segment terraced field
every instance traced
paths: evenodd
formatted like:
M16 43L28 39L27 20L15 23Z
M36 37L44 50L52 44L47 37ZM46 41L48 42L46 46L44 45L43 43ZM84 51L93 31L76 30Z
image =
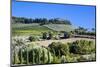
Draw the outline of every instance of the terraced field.
M71 25L61 24L49 24L47 25L43 25L46 27L53 30L58 31L67 31L67 32L75 30L73 29L75 28Z

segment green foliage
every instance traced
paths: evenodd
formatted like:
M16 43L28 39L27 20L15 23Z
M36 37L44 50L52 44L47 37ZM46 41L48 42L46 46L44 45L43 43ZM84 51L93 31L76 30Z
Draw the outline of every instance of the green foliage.
M71 33L70 32L62 31L60 32L64 34L64 37L62 38L67 38L71 37Z
M66 62L66 58L65 55L62 55L61 58L61 63L65 63Z
M57 42L52 42L48 47L50 48L52 53L56 52L55 53L56 57L57 56L61 55L59 56L66 55L69 51L69 47L65 44L63 44L59 42L55 43ZM60 53L60 54L59 55L59 53Z
M65 63L72 62L87 61L94 61L96 60L95 51L96 51L94 42L93 41L83 40L78 40L74 42L70 43L64 44L60 42L52 42L48 47L44 47L36 44L29 43L26 45L22 39L21 42L15 40L13 44L15 46L12 52L13 59L12 60L13 64L43 64L58 63ZM21 45L22 43L24 45ZM18 45L19 43L20 45Z
M87 55L82 55L77 59L79 62L86 61L95 61L96 59L96 55L94 54L89 54Z
M76 41L72 43L70 43L69 47L70 45L70 53L79 54L88 54L95 53L95 43L94 45L93 41L79 40L81 41Z
M48 62L46 63L50 63L50 55L49 48L47 53L48 57Z
M45 31L42 36L43 36L43 39L47 39L47 33Z
M92 28L92 31L88 31L88 30L82 27L80 27L76 29L73 31L77 34L82 35L88 35L95 36L96 35L95 30L96 29Z
M53 58L51 54L47 48L43 47L37 45L29 44L30 45L20 49L17 54L18 54L17 59L14 60L17 62L13 64L19 63L22 64L40 64L51 63L53 60ZM19 62L17 60L18 58ZM27 47L27 48L26 49L26 47Z
M78 60L77 59L81 57L78 55L72 54L70 53L65 56L66 58L66 62L78 62Z
M33 36L37 35L35 36L41 36L41 33L44 32L49 32L50 31L55 32L55 31L44 26L40 26L38 23L26 24L16 23L18 24L12 24L12 32L13 36L20 36L18 35L24 36L22 35L26 36L25 35L29 36L30 35L35 35Z
M61 63L61 59L54 55L53 57L53 61L50 63L52 63L56 64Z
M12 44L13 48L17 48L15 47L18 46L16 47L21 46L25 45L25 40L17 37L16 38L12 38Z
M48 39L52 39L53 38L53 34L50 32L48 32Z
M41 33L45 32L49 32L49 31L53 33L51 34L56 34L57 31L64 31L69 32L74 30L74 27L72 25L58 24L48 24L40 26L38 23L27 24L17 23L16 24L12 24L12 35L14 36L18 35L16 36L23 35L21 36L25 35L29 35L27 36L32 35L37 35L41 36Z
M14 49L13 59L12 57L13 64L19 64L20 62L19 57L18 59L18 54Z
M39 39L39 38L35 36L31 36L27 39L31 42L34 41L38 41Z
M15 16L12 17L13 23L23 23L27 24L32 23L40 23L40 25L48 24L52 24L50 23L55 24L66 24L71 25L71 22L68 20L66 20L58 18L51 19L43 18L34 18L36 19L22 17L13 17Z

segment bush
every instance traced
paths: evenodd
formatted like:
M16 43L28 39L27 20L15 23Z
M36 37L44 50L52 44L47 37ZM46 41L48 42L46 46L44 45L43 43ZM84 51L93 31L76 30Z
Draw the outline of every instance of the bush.
M31 42L34 41L38 41L39 39L40 38L35 36L31 36L27 39Z
M50 36L46 39L52 39L53 38L53 34L50 32L48 32L48 36Z
M20 59L20 61L24 61L22 63L24 63L24 64L46 64L46 63L51 63L53 61L53 58L50 52L49 52L49 50L44 47L42 47L38 45L34 45L32 44L32 45L31 44L25 48L19 50L19 53L18 54L19 54L19 59ZM22 51L22 55L21 55L21 51ZM22 51L23 50L23 51ZM21 57L22 56L22 57Z
M56 42L52 42L48 47L49 47L51 52L54 53L55 51L55 55L58 56L66 55L69 51L69 47L65 44L63 44L59 42L55 43Z
M45 31L42 35L43 40L44 39L47 39L47 33Z
M65 58L66 62L76 62L75 58L74 60L74 55L72 58L70 55L66 55Z
M70 51L69 49L70 53L79 54L88 54L95 53L95 43L94 45L93 41L80 40L76 41L72 43L69 44L69 47Z

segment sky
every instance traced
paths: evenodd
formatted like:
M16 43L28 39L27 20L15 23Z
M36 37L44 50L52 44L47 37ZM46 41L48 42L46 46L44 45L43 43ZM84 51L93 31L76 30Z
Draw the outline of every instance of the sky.
M72 25L77 26L79 26L84 27L88 29L95 28L95 22L96 24L95 19L95 6L89 6L77 5L65 4L67 5L63 4L52 4L44 3L28 2L21 2L17 1L17 2L13 0L12 3L12 16L21 17L34 18L32 19L37 18L48 18L46 19L57 18L66 19L70 21L71 21Z

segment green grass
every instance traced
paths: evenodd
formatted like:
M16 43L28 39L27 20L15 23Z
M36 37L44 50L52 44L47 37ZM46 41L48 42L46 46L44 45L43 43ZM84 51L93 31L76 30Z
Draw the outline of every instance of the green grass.
M40 26L40 25L36 23L28 24L24 24L19 23L15 24L12 24L12 35L14 36L18 35L18 36L22 35L20 36L25 35L40 35L38 36L42 35L43 32L53 32L53 34L57 34L57 31L67 31L68 32L73 30L73 27L71 25L59 24L52 24L44 25Z
M12 35L15 35L13 36L18 35L40 35L44 32L49 32L50 31L54 32L54 31L44 26L41 26L37 24L12 24Z
M35 23L31 24L27 24L17 23L12 23L12 28L22 28L34 26L38 26L40 24Z

